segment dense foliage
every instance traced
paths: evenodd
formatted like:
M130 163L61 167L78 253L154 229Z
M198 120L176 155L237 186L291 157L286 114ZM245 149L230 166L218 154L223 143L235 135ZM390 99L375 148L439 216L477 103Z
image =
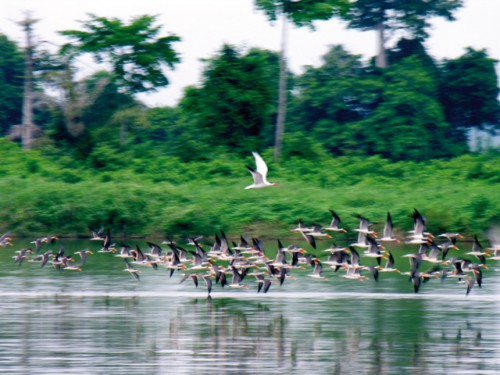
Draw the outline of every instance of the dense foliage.
M351 2L348 12L343 16L349 23L349 27L365 30L371 30L376 29L379 24L384 24L384 28L391 31L404 30L413 37L423 38L427 36L426 29L430 26L429 18L438 16L453 20L453 12L462 6L464 0L430 0L426 1L416 0L395 1L391 0L356 0Z
M469 47L465 54L457 59L444 61L441 71L440 84L440 99L445 110L445 114L448 121L458 127L481 127L485 125L498 123L499 107L497 97L499 92L494 60L489 58L485 50L475 50Z
M24 59L16 44L8 39L5 35L0 35L0 134L5 134L8 129L11 125L19 124L21 121L23 82Z
M276 109L278 60L278 56L268 51L254 49L243 55L231 46L225 45L217 56L207 61L203 84L200 88L192 87L188 88L181 105L185 113L190 119L199 140L209 142L215 146L228 146L236 152L247 153L259 147L259 144L269 145L272 141L273 125L273 115Z
M170 68L180 61L179 54L172 48L172 43L179 42L180 38L174 34L158 38L161 26L155 26L156 17L147 15L134 18L128 25L116 18L99 17L90 13L89 20L82 22L83 26L87 31L75 30L66 30L59 33L72 39L72 43L64 46L61 51L63 55L69 55L73 56L83 53L89 53L94 55L97 62L111 64L114 82L124 90L131 93L144 92L154 90L159 87L168 85L168 80L162 70L163 64Z
M300 218L309 223L329 224L329 209L336 209L347 227L356 227L356 214L363 214L381 226L389 210L402 234L412 226L411 214L415 206L429 218L429 229L434 232L449 230L481 235L491 224L500 221L500 197L497 192L500 181L499 154L465 155L454 159L423 162L402 161L394 163L379 157L333 157L317 154L315 160L306 160L301 157L290 157L279 166L269 162L270 174L279 186L267 189L250 191L242 189L249 183L250 176L244 165L253 162L250 155L242 159L233 156L210 161L183 163L178 157L137 158L130 151L102 150L99 156L103 167L75 163L73 159L59 155L45 156L39 151L26 152L4 138L0 144L0 230L11 229L18 237L49 234L85 236L102 225L109 226L116 235L138 235L152 237L198 235L212 235L215 230L223 229L232 236L245 232L265 237L290 236L289 230ZM268 160L270 153L263 153Z
M18 235L53 232L64 235L84 235L103 224L124 235L209 234L218 228L234 233L245 231L271 236L289 234L288 228L300 218L314 222L327 220L330 207L341 213L352 227L358 212L382 222L388 209L403 227L409 227L414 206L427 213L432 231L451 230L480 233L499 220L499 155L494 148L479 156L468 151L469 131L473 127L498 132L500 116L498 81L494 62L484 50L467 49L462 57L439 62L427 53L423 41L426 19L434 11L414 8L415 20L406 18L412 12L390 13L403 19L419 38L402 39L386 54L390 63L384 70L339 46L331 46L318 67L307 66L299 76L288 72L288 113L280 165L270 165L272 180L279 182L279 187L256 191L244 191L251 177L244 166L253 162L250 151L259 151L270 162L278 98L279 55L274 51L226 45L206 60L200 85L187 87L178 106L149 108L137 100L136 94L169 84L162 66L173 67L180 59L172 44L181 40L178 36L157 37L161 27L154 25L155 17L141 16L129 22L93 16L83 23L85 31L74 30L62 32L76 42L61 49L57 55L35 50L35 79L38 103L35 121L44 132L35 141L35 150L24 152L14 143L0 139L0 229L11 229ZM0 34L0 129L3 134L19 121L24 60L17 45ZM283 10L298 25L312 25L314 21L346 13L345 0L278 2L271 0L255 2L272 19ZM89 52L100 61L108 61L107 69L78 79L77 56ZM439 15L450 16L462 2L453 0L449 8L439 10ZM428 6L441 7L443 1L431 1ZM59 94L56 98L46 93L48 87ZM356 7L368 2L356 1Z
M295 24L299 26L307 25L312 26L315 20L327 20L335 16L346 12L349 6L349 0L306 0L301 1L287 0L283 1L279 0L255 0L255 6L264 12L270 20L274 21L278 18L279 14L283 14Z

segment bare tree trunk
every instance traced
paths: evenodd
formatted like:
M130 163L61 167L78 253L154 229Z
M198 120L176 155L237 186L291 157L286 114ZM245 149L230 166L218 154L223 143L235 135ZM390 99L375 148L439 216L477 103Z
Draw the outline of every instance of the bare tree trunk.
M279 162L281 155L282 146L285 123L286 115L287 87L287 62L286 57L288 30L288 20L286 14L283 14L282 19L282 35L280 56L279 63L279 90L278 109L276 125L274 158L276 162Z
M376 66L379 68L384 69L388 67L385 45L384 24L383 22L380 22L377 26L376 32L377 30L378 46L379 50L377 55L376 58Z
M24 75L23 111L22 116L22 147L26 150L31 148L33 124L33 89L32 85L33 65L32 25L38 21L31 18L29 14L26 14L26 18L19 23L24 29L26 36L25 70Z

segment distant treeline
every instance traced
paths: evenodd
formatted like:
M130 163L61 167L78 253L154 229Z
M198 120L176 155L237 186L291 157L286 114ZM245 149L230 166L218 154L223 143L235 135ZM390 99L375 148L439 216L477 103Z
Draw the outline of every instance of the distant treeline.
M186 87L178 106L149 108L137 100L136 94L169 85L163 67L180 63L180 57L172 46L181 40L178 36L158 37L159 27L154 27L155 17L142 15L129 24L92 15L84 25L87 31L69 30L60 32L72 40L55 54L42 50L42 46L33 46L34 116L34 147L101 168L109 168L108 159L122 159L123 152L133 149L137 155L147 152L156 156L175 156L184 161L206 161L217 159L220 153L246 155L253 150L262 150L274 145L278 101L279 55L276 51L223 45L215 55L206 59L201 81L197 87ZM392 48L384 50L384 65L353 55L338 45L330 47L319 67L306 67L301 74L288 73L286 120L283 157L298 156L308 159L312 149L335 156L379 156L392 160L425 160L458 156L468 152L468 135L472 128L486 129L494 135L498 130L500 114L498 82L494 61L485 50L468 49L459 58L439 61L428 55L423 43L426 38L417 33L413 39L402 39ZM21 140L22 106L25 59L20 47L5 36L0 37L0 133ZM109 69L78 80L77 57L86 53L108 62ZM48 89L59 94L57 98L47 95ZM258 5L269 12L267 3ZM145 37L137 33L143 28ZM453 9L461 4L456 0Z
M174 47L182 38L172 34L162 37L154 16L139 16L129 23L92 15L82 23L83 30L68 30L60 32L71 40L54 54L35 44L24 51L6 36L0 34L0 134L4 135L0 143L0 231L10 229L19 237L52 232L61 235L85 235L103 225L122 235L210 234L221 228L232 234L246 230L268 236L285 235L298 218L308 221L328 220L328 209L334 209L354 227L356 214L366 215L373 221L383 221L388 210L401 227L410 227L409 218L414 207L427 214L431 231L449 230L480 234L499 221L499 150L491 149L472 153L467 146L471 128L498 132L500 113L498 82L494 61L485 50L466 49L461 57L438 61L428 54L424 44L428 17L437 15L449 18L462 1L325 1L311 2L255 2L272 20L282 9L296 25L306 25L315 20L341 16L354 28L366 29L402 28L409 32L393 48L382 47L377 57L367 62L338 45L331 46L318 67L306 67L301 74L286 73L286 119L283 148L279 163L272 163L271 150L275 142L280 58L276 51L226 45L206 60L200 84L186 88L177 106L149 108L137 99L137 94L169 85L164 67L172 68L182 60ZM251 178L244 164L251 163L251 151L260 151L270 163L270 179L279 183L277 188L249 192L243 190ZM106 69L80 79L77 60L84 53L106 63ZM386 18L380 19L367 4L382 3ZM26 90L24 77L32 70L33 90ZM36 21L27 19L24 23L27 33L34 33ZM23 105L29 97L32 107ZM31 150L22 151L18 143Z

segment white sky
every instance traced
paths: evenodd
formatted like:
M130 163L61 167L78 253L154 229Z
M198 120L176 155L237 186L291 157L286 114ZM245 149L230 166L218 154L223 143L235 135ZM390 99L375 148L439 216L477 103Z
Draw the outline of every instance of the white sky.
M82 29L77 20L87 20L87 12L106 17L115 17L128 21L132 17L145 14L156 14L165 34L174 33L182 38L181 42L174 44L174 48L181 53L182 62L167 74L171 83L167 88L141 98L151 106L175 105L182 96L184 87L198 83L203 67L200 59L211 57L226 43L247 47L259 47L278 51L281 43L281 24L271 25L262 13L255 10L252 0L53 0L0 0L0 33L6 34L9 38L24 45L22 30L15 22L23 19L25 11L31 11L33 17L40 20L34 28L37 39L63 45L67 40L56 33L60 30L71 29ZM426 45L431 56L438 59L455 58L463 54L466 47L485 48L490 56L500 61L500 0L464 0L465 6L456 13L456 21L435 20ZM363 55L367 60L376 54L375 32L362 32L345 29L345 24L338 20L316 22L316 30L290 27L288 47L289 64L292 71L299 74L305 65L320 65L322 55L326 53L330 45L341 44L351 53ZM91 72L99 69L88 63L86 69Z

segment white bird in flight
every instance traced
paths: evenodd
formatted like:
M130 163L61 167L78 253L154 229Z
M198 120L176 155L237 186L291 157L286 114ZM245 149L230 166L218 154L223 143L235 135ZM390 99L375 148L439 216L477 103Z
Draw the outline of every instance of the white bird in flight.
M259 154L255 152L252 152L253 156L254 156L256 165L256 169L252 168L253 167L247 166L247 167L252 175L254 183L244 188L246 189L261 188L271 186L275 186L278 184L267 181L268 168L265 162Z

